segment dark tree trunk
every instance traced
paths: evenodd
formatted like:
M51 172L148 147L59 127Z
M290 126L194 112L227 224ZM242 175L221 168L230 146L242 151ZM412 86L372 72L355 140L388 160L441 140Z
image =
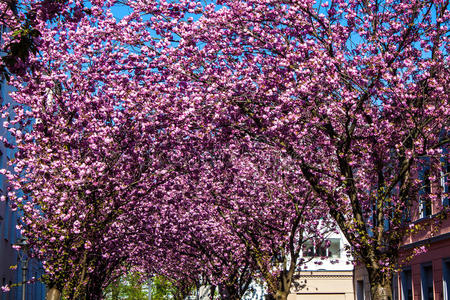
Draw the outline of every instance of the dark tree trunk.
M216 288L216 287L215 285L211 285L210 290L210 300L214 300L214 296Z
M221 299L225 300L240 300L241 298L241 296L239 292L235 287L231 286L221 286L220 288L219 286L219 291Z
M85 294L85 299L88 300L101 300L103 297L103 283L105 278L103 278L95 277L90 279L86 287Z

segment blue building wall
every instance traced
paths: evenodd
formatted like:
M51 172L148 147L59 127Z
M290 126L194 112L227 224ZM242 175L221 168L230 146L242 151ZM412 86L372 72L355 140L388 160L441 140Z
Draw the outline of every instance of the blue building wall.
M18 220L18 212L10 210L8 197L5 201L0 201L0 286L12 286L9 292L2 292L0 289L0 300L22 300L22 285L19 284L22 282L22 266L17 251L12 248L12 245L17 242L20 237L20 233L16 228ZM36 300L45 299L45 285L40 282L25 285L26 300ZM29 261L26 273L26 280L30 280L33 277L40 278L42 271L40 263L34 260ZM12 88L8 86L0 73L0 102L2 105L11 101L9 94ZM7 162L13 155L12 151L6 148L0 142L0 169L6 168ZM0 195L7 195L7 188L8 184L4 176L0 174ZM2 125L4 120L0 119L0 136L5 136L8 138L6 131ZM2 32L3 28L1 28L0 33Z

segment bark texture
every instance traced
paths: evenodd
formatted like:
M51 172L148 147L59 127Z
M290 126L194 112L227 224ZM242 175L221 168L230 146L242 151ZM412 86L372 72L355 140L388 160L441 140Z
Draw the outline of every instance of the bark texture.
M380 271L382 270L369 270L369 278L370 284L371 300L393 300L392 289L392 274L387 274Z
M289 292L277 290L273 295L271 294L270 294L265 297L266 299L267 300L287 300L287 298L289 294Z
M58 289L53 287L48 290L46 294L46 300L60 300L61 298L61 293Z

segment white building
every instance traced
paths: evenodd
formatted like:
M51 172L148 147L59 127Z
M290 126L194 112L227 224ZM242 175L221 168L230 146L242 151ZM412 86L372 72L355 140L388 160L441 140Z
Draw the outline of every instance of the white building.
M329 233L326 239L329 246L324 243L316 244L312 241L306 242L302 257L306 262L301 268L291 289L291 293L288 298L290 300L327 300L331 299L336 300L354 300L353 273L353 260L349 252L350 246L342 233Z

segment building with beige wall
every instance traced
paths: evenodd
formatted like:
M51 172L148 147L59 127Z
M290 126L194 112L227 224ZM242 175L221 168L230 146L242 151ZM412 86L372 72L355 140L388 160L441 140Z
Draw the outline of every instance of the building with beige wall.
M323 247L311 244L306 246L305 251L303 251L303 258L307 261L302 270L298 272L297 278L293 284L291 290L288 300L355 300L353 281L353 260L348 251L349 247L348 243L342 233L332 233L327 238L330 244L329 247Z
M335 271L327 270L325 271L310 271L300 272L300 278L296 283L292 290L292 294L289 295L288 300L355 300L353 284L353 271Z

